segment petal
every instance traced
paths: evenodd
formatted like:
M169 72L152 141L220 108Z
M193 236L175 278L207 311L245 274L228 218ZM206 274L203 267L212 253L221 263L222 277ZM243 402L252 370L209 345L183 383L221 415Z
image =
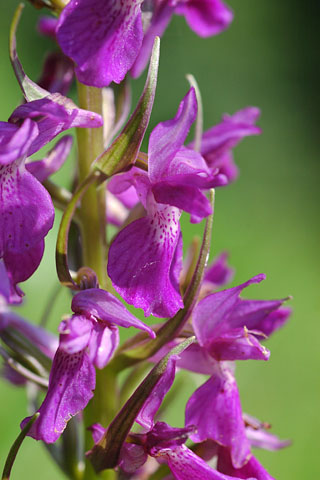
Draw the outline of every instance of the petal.
M227 265L228 252L224 252L217 258L213 261L211 265L208 266L205 272L203 283L206 284L211 284L211 288L215 288L217 286L222 286L228 283L232 280L234 274L234 270Z
M171 448L162 449L157 452L156 458L163 460L167 463L176 480L238 480L233 477L226 476L213 469L202 459L184 445Z
M144 310L146 317L151 314L161 317L172 317L183 305L182 298L177 288L175 250L179 244L180 232L179 218L181 213L176 209L171 207L160 207L151 215L139 219L131 223L118 234L112 244L109 251L108 273L117 292L129 303Z
M270 352L263 346L259 342L245 327L240 329L231 330L215 339L208 345L205 347L210 355L218 361L226 360L230 361L251 359L258 360L269 360Z
M80 352L86 348L89 342L93 326L91 320L84 316L74 315L68 319L63 320L59 325L60 341L60 349L69 354L72 354Z
M77 65L76 73L79 80L85 84L98 87L103 87L108 85L113 81L119 84L133 64L141 46L143 33L140 6L141 0L96 0L93 5L92 0L71 0L63 10L60 16L57 29L57 39L64 53L73 59Z
M147 460L148 456L144 450L143 446L130 443L124 443L122 447L119 461L119 465L122 470L127 473L132 473L139 469Z
M37 244L21 252L11 251L6 251L4 254L3 259L10 281L11 286L10 303L21 303L21 298L24 294L17 286L17 284L26 280L33 274L38 267L42 258L44 250L44 241L42 240Z
M18 253L23 253L40 243L52 227L54 218L54 210L50 196L43 186L29 173L26 170L22 160L5 166L0 167L0 233L0 258L5 252Z
M37 29L42 35L50 37L54 39L56 38L56 34L55 33L58 21L58 19L50 16L41 16L39 20L37 25Z
M4 262L0 258L0 313L2 310L3 306L5 307L7 303L10 303L11 286L7 271Z
M209 201L205 195L198 188L187 185L171 185L165 182L158 182L152 189L155 200L159 203L167 204L183 210L188 213L197 215L198 222L212 213L212 209Z
M232 314L235 307L240 301L239 296L243 289L252 284L259 283L266 278L264 274L261 274L254 277L248 281L236 287L211 294L200 301L193 312L193 326L199 343L203 346L208 344L226 330L230 329L229 318Z
M25 165L27 170L35 176L41 183L54 173L59 170L66 160L70 152L72 145L73 141L73 137L66 135L60 139L50 151L44 159L36 161L31 161Z
M186 407L186 425L195 425L197 428L197 433L191 435L191 439L196 442L201 442L207 439L211 439L224 446L229 448L231 452L233 464L239 468L247 461L250 456L250 446L246 436L239 395L235 379L229 370L221 364L215 370L214 374L208 381L195 391L189 400Z
M69 91L74 78L74 65L72 61L61 52L52 52L47 55L42 68L42 72L39 80L38 81L38 85L45 90L51 93L59 93L62 95L66 95Z
M238 469L234 468L231 461L230 456L226 448L220 448L218 456L218 464L217 466L218 470L228 475L242 479L254 480L276 480L268 474L268 473L257 460L253 455L246 464L242 468Z
M167 173L170 168L170 165L175 156L184 144L190 128L196 117L197 111L197 102L195 92L192 87L180 103L176 116L172 119L158 124L153 130L150 136L148 151L148 168L150 180L152 184L159 182L163 179L167 178Z
M161 37L170 21L171 17L174 12L174 7L170 5L170 2L166 1L157 2L153 2L152 9L154 8L152 15L150 24L147 26L140 51L136 60L130 72L133 77L136 78L140 75L146 66L150 57L154 41L156 36ZM146 6L143 4L142 9Z
M292 310L285 308L280 308L283 302L288 299L284 299L282 300L265 301L263 300L241 300L234 308L228 320L228 322L231 328L237 328L245 326L251 330L257 330L268 336L274 331L281 327L287 320Z
M49 386L46 397L39 409L40 417L33 425L28 435L38 440L42 440L47 443L53 443L60 437L71 417L83 410L93 396L93 391L95 387L95 370L87 354L83 351L70 355L60 349L58 349L53 362L49 380ZM23 420L21 424L22 428L28 421L30 417Z
M227 153L239 143L244 137L252 135L257 135L261 133L261 129L253 124L259 118L260 112L256 107L248 107L237 112L233 116L224 115L221 123L204 132L201 145L201 153L205 158L209 166L212 168L218 167L223 164L221 157Z
M27 118L20 127L6 122L0 122L0 165L6 165L15 161L28 154L31 145L38 135L38 128L35 122Z
M203 1L195 0L189 0L186 2L181 2L177 7L177 13L185 16L187 22L191 29L197 33L200 37L206 37L219 34L229 26L233 18L233 14L230 8L225 5L221 0L207 0Z
M96 113L81 109L76 106L72 100L57 93L53 93L41 99L25 103L16 108L9 119L9 122L16 122L26 118L31 118L35 120L39 130L39 134L33 142L29 150L29 155L33 154L49 142L56 136L67 129L74 127L92 128L102 126L103 122L102 117Z
M106 430L101 424L97 423L94 424L88 427L88 430L91 431L94 443L98 443L106 432Z
M80 292L73 297L71 308L76 313L80 313L86 315L90 315L108 324L115 324L124 328L134 327L148 332L151 337L155 337L153 330L131 314L119 300L110 293L101 289L89 289Z
M113 354L119 343L119 333L118 328L112 325L109 327L105 325L98 321L93 323L93 328L90 340L89 349L89 355L92 362L96 367L100 369L104 368L111 358Z
M291 444L291 440L282 440L278 437L263 429L255 429L250 427L246 427L246 434L249 440L252 447L259 448L267 450L274 451L287 447Z
M150 394L139 413L135 421L140 424L144 429L151 430L154 426L154 418L166 394L172 386L175 376L176 367L177 355L172 355L169 359L164 373L153 389Z

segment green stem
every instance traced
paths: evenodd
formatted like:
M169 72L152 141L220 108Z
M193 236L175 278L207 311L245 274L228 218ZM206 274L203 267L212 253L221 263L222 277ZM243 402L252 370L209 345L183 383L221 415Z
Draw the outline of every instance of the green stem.
M84 265L93 269L96 273L100 284L102 288L107 288L108 284L106 270L106 244L105 221L106 216L105 197L105 183L100 186L91 185L86 192L82 199L79 213L81 224L81 228L83 251L83 259ZM103 151L103 130L101 126L100 128L84 129L77 128L78 152L79 184L81 184L91 171L91 166L93 162ZM91 111L102 114L102 94L101 90L94 87L88 87L78 82L79 107Z
M83 264L94 270L97 275L101 288L110 289L110 281L107 276L106 213L105 183L99 186L92 183L83 196L79 210L80 226L82 239L83 257ZM108 367L103 370L97 370L95 396L84 411L84 418L86 427L97 422L106 425L112 420L115 410L115 405L110 403L115 402L116 379L112 371ZM79 181L80 185L90 174L93 161L103 152L103 128L77 129ZM79 107L102 115L102 90L78 83ZM94 471L89 461L87 461L83 480L90 480L98 477ZM85 447L86 451L93 447L91 432L86 431L85 440ZM103 473L102 477L110 480L115 478L115 472L110 470Z

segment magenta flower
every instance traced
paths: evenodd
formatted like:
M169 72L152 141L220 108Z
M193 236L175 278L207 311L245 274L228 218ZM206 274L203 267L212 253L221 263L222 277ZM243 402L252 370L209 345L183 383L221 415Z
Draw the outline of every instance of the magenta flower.
M41 439L47 443L55 442L63 432L69 419L84 409L87 404L92 397L95 386L95 366L101 369L107 364L119 342L119 333L116 325L128 328L132 326L148 332L151 337L155 337L154 332L147 326L128 312L119 300L109 293L99 289L90 289L78 293L72 300L72 309L75 314L60 324L60 338L59 347L54 358L49 380L48 392L39 410L40 416L28 434L37 440ZM22 422L22 428L28 420L28 418Z
M31 146L38 136L38 127L32 120L26 119L20 127L9 123L1 122L0 127L0 227L0 256L3 260L10 280L11 288L11 294L21 296L21 292L16 288L16 284L25 280L31 276L38 266L42 257L44 245L44 238L53 225L54 210L50 196L34 176L25 169L25 161Z
M288 317L290 313L289 309L281 308L283 300L266 301L258 300L243 300L238 297L243 289L253 283L257 283L264 279L264 275L258 275L242 285L209 295L200 301L193 311L193 325L199 344L191 346L183 352L179 366L202 373L208 373L212 375L206 383L196 390L189 400L186 409L186 425L197 425L197 432L191 436L192 440L199 442L210 439L229 449L233 464L235 468L241 468L250 458L250 443L247 437L243 420L238 389L232 372L227 364L221 360L268 359L269 353L259 342L257 337L261 338L277 329Z
M220 184L223 180L220 176L212 173L199 153L183 147L187 134L196 116L197 106L194 90L191 89L181 103L174 119L159 124L152 132L150 136L148 152L148 173L134 167L128 172L113 178L109 184L109 190L116 195L123 192L133 185L146 211L146 216L131 223L116 236L109 250L108 272L115 288L128 303L143 309L146 316L152 314L160 317L173 316L183 305L178 282L182 259L181 252L181 238L179 220L182 209L191 214L196 214L199 220L211 213L210 203L202 191Z
M227 183L234 181L238 175L238 169L234 162L233 157L232 150L244 137L254 135L260 135L261 129L254 124L258 119L260 115L260 110L255 107L248 107L239 111L232 115L224 114L222 118L222 122L204 132L201 142L201 153L210 168L214 170L218 169L219 173L225 175L228 181ZM192 143L188 146L192 147Z
M56 33L58 42L65 54L74 60L76 64L76 73L78 78L82 83L98 87L108 86L112 81L120 83L132 66L141 47L143 34L140 5L142 0L97 0L93 2L89 0L71 0L61 13L58 23Z

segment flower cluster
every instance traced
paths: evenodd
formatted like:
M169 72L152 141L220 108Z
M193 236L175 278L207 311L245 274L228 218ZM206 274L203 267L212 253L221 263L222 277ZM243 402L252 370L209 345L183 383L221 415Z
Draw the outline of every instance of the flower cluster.
M3 343L0 352L4 359L3 376L15 385L33 384L32 402L34 414L21 421L22 434L55 446L49 451L69 478L92 478L102 470L113 469L112 478L174 478L180 480L272 479L252 453L252 446L274 450L288 445L266 430L268 425L242 412L235 374L235 362L239 360L268 360L270 353L263 342L287 321L291 310L282 304L287 300L250 300L239 297L244 289L265 279L260 273L241 285L224 288L234 275L223 252L209 267L206 262L210 251L214 189L227 186L237 178L238 170L233 159L233 149L245 137L262 133L257 123L260 113L256 107L247 107L231 115L224 115L220 123L202 133L201 106L197 83L191 78L190 89L177 104L174 118L160 122L149 134L147 152L140 151L151 113L155 94L159 54L159 40L174 14L183 15L192 30L203 37L219 34L229 26L233 18L230 8L218 0L37 0L37 6L49 6L58 16L41 18L38 27L39 33L50 37L58 49L46 58L40 78L36 84L24 72L16 51L16 30L21 11L19 6L13 21L10 38L10 58L25 100L0 127L0 337ZM64 211L57 240L56 262L59 281L72 291L71 310L59 324L59 337L23 319L11 310L11 305L22 303L23 292L18 285L29 278L39 266L43 254L45 238L54 223L55 207ZM174 382L177 368L208 377L192 394L185 407L185 426L173 427L164 422L161 405ZM55 184L50 178L68 159L73 140L71 135L62 135L40 161L31 157L60 134L73 127L77 128L78 168L70 191ZM189 213L191 223L206 222L201 248L191 248L184 260L180 218L183 212ZM130 108L127 79L140 74L151 60L144 90L136 107L127 121ZM145 317L155 316L163 320L151 327L129 311L124 302L143 310ZM119 327L134 327L141 332L120 343ZM75 78L78 86L79 106L66 96ZM106 239L106 227L111 223L117 233ZM188 139L192 125L196 124L194 141ZM14 458L9 455L6 468L11 469ZM141 370L149 372L141 382ZM73 223L75 236L69 235Z

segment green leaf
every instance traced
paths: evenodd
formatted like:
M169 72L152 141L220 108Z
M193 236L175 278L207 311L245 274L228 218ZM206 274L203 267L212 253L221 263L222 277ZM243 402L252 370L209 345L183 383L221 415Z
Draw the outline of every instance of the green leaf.
M126 439L135 420L139 412L152 391L165 372L167 367L168 362L171 356L179 354L195 341L194 336L187 339L174 348L164 357L159 361L135 391L108 427L107 431L99 442L93 448L88 455L96 471L99 472L105 469L114 468L118 463L121 448Z
M156 36L152 52L147 79L145 85L144 90L136 108L123 130L107 150L98 157L93 166L94 169L98 170L108 177L120 171L129 165L134 163L136 159L149 122L154 101L157 82L158 67L159 63L160 43L160 39Z
M4 468L2 476L2 480L9 480L11 473L12 468L16 457L22 443L34 423L38 418L41 414L37 411L25 426L22 430L10 449Z
M43 89L34 82L28 77L24 71L20 61L17 54L16 45L16 35L17 27L25 4L20 3L17 8L14 14L10 29L9 44L9 51L11 63L15 74L18 81L23 94L27 102L40 99L46 97L50 93Z

